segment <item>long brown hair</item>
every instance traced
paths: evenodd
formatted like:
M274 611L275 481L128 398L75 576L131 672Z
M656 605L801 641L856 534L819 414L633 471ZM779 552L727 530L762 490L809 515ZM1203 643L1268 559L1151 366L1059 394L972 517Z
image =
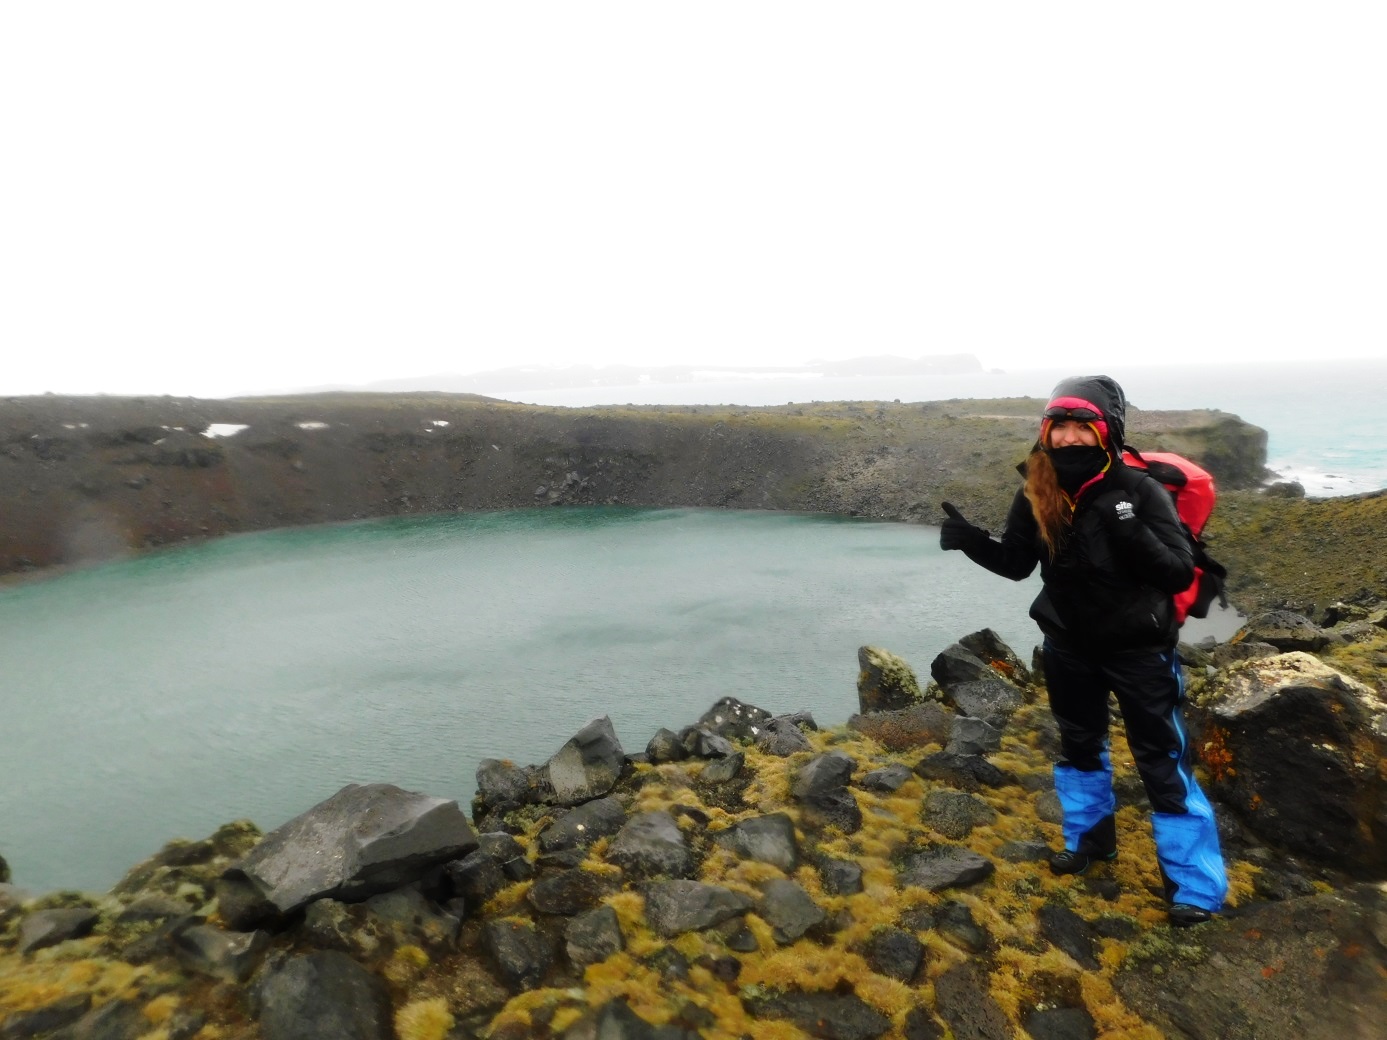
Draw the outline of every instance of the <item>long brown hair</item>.
M1027 461L1024 492L1038 525L1040 536L1052 562L1058 552L1072 515L1072 502L1061 487L1053 464L1048 454L1037 444Z

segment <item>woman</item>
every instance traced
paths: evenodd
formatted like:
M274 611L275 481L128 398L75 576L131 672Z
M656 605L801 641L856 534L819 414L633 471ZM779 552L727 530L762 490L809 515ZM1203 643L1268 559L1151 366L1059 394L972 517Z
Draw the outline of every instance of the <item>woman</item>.
M1196 782L1180 708L1184 696L1173 597L1193 582L1192 550L1167 489L1141 470L1121 462L1126 404L1120 385L1106 375L1062 380L1044 411L1038 440L1024 467L1025 482L1013 501L1000 542L968 521L947 502L940 547L961 550L973 561L1001 576L1022 581L1040 564L1043 586L1029 612L1044 633L1043 659L1051 709L1060 729L1062 754L1053 771L1063 814L1064 849L1049 857L1051 870L1060 874L1080 874L1096 861L1114 859L1117 849L1112 771L1108 750L1108 694L1116 695L1131 749L1152 808L1153 831L1172 924L1185 927L1206 921L1222 907L1228 887L1212 808Z

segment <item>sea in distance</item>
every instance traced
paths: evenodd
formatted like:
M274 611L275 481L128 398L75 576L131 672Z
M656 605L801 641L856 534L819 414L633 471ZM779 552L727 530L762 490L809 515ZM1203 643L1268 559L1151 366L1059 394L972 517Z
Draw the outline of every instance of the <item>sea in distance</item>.
M1009 583L940 550L932 527L799 514L709 510L596 508L516 511L385 520L232 536L0 587L0 647L6 720L0 728L0 849L21 888L103 890L172 837L201 838L232 819L249 818L268 831L350 783L386 782L469 804L484 757L540 765L589 720L607 714L628 753L641 750L658 729L690 725L720 697L732 696L778 714L806 710L823 726L841 725L856 709L857 648L872 643L901 654L925 679L934 656L965 633L990 626L1028 660L1038 635L1026 612L1038 579ZM1217 407L1269 429L1274 469L1320 496L1386 487L1380 411L1387 366L1359 366L1274 381L1271 368L1229 371L1224 393L1206 371L1146 375L1113 367L1135 404L1148 408ZM757 401L737 385L727 401L747 405L798 400L1043 396L1059 374L1030 373L833 388ZM1188 625L1185 638L1230 636L1240 620L1232 613ZM607 401L639 403L638 395L600 390Z

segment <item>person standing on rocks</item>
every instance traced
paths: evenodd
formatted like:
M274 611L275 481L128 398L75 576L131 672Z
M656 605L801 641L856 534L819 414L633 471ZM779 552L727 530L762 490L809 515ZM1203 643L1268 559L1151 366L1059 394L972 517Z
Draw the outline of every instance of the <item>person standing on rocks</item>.
M1108 748L1108 694L1117 697L1128 741L1152 808L1152 827L1172 925L1201 924L1222 908L1228 885L1212 807L1196 781L1180 707L1184 697L1173 596L1188 587L1194 578L1192 550L1168 490L1145 472L1122 462L1126 401L1121 387L1107 375L1066 379L1056 387L1044 411L1038 439L1023 469L1026 481L1013 500L1000 541L968 521L948 502L943 503L940 548L963 551L972 561L1003 577L1022 581L1040 564L1043 587L1029 610L1044 634L1043 657L1050 707L1060 730L1062 756L1053 769L1063 813L1064 849L1050 856L1050 869L1057 874L1082 874L1093 862L1115 859L1117 848L1112 768Z

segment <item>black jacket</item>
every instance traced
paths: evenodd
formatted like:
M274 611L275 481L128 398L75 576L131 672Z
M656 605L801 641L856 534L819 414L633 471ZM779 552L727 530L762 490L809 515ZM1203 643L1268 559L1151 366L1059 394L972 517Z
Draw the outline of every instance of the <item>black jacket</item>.
M1016 492L1000 542L991 539L964 551L972 560L999 575L1019 581L1029 576L1040 562L1044 587L1031 606L1030 615L1049 638L1078 651L1101 654L1139 649L1170 650L1178 639L1179 626L1175 618L1172 596L1190 585L1194 577L1192 548L1167 489L1144 472L1117 462L1101 480L1083 489L1057 557L1051 562L1024 491Z

